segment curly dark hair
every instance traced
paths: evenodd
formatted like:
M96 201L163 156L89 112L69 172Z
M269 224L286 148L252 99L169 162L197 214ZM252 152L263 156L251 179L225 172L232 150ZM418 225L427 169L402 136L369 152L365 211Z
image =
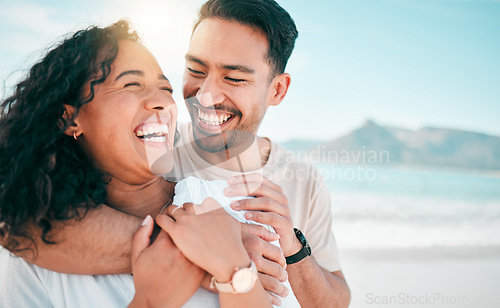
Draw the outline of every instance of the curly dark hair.
M121 20L112 25L104 28L93 26L75 33L47 52L45 56L29 70L25 79L16 85L13 95L0 103L0 237L3 246L13 252L31 250L36 253L36 245L32 226L40 229L40 237L47 245L54 242L50 240L51 222L83 218L87 212L103 203L106 197L106 185L104 175L92 165L88 158L73 137L65 135L64 131L72 124L80 107L94 99L94 87L104 82L110 73L110 67L118 54L118 40L140 41L138 34L131 30L128 21ZM65 111L64 104L74 106L76 111L69 120L63 115ZM85 85L90 82L90 93L83 93Z

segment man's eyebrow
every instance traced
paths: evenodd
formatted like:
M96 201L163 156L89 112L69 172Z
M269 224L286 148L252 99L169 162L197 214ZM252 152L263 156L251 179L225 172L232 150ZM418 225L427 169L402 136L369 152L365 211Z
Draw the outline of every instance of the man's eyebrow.
M241 65L225 65L221 64L216 67L226 70L235 71L240 71L244 73L251 73L249 74L255 73L255 70L245 66ZM191 55L187 54L185 57L186 60L194 62L206 67L207 65L204 61Z
M185 57L185 58L187 61L191 61L199 64L206 67L208 65L205 62L200 59L188 54Z
M248 73L252 74L256 71L248 67L241 65L221 65L217 67L219 67L225 70L236 71L240 71L244 73Z
M165 81L171 82L169 80L165 75L161 74L159 76L158 74L158 79L163 80L167 80Z
M133 75L144 76L144 72L139 70L128 70L123 72L116 77L115 81L122 77L126 75L132 74Z

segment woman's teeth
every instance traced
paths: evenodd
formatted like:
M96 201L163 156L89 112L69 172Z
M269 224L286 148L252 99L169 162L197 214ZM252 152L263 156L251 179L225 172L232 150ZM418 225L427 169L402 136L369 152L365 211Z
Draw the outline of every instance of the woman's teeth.
M167 142L167 136L169 128L167 124L153 123L148 123L150 124L145 124L140 128L135 131L136 136L146 141L153 142Z
M167 141L167 138L164 136L160 137L150 137L144 138L145 141L154 142L161 142L163 143Z
M219 126L223 124L228 121L228 119L232 117L232 116L228 114L224 115L216 116L218 115L210 114L210 115L203 112L199 109L198 110L198 116L201 122L211 126Z

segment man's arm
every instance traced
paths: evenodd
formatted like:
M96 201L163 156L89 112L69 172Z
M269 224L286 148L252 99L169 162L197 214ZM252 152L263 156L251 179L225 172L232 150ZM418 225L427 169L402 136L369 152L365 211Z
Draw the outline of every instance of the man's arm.
M15 254L29 262L44 268L58 272L76 274L84 274L91 275L131 273L131 251L133 235L141 224L142 219L118 211L104 205L94 209L90 210L82 220L71 220L64 222L53 223L53 228L49 238L57 244L45 244L40 237L40 231L34 227L33 238L36 242L38 253L36 257L31 251L25 251Z
M312 256L310 256L292 265L288 265L287 269L289 276L289 280L295 295L301 306L305 308L310 307L348 307L350 300L350 291L343 276L342 271L329 272L319 266Z
M232 186L230 191L226 191L227 196L246 195L255 196L260 198L241 200L232 205L233 209L250 211L245 214L245 218L261 223L273 226L280 237L280 243L285 256L291 256L302 248L300 241L296 238L287 199L280 186L272 182L260 174L255 173L236 177L227 181ZM302 307L347 307L350 301L350 292L341 271L330 272L320 267L313 257L310 256L295 264L289 265L287 269L289 280L295 295Z

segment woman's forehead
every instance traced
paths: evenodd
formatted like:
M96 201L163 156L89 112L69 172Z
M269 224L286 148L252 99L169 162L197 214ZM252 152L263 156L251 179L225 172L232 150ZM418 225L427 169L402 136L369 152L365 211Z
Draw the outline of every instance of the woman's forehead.
M161 72L161 69L155 58L147 48L140 44L132 41L126 40L121 40L118 44L118 53L116 58L111 67L112 69L111 75L121 74L120 73L121 70L135 70L139 69L149 71L153 70L155 74Z

